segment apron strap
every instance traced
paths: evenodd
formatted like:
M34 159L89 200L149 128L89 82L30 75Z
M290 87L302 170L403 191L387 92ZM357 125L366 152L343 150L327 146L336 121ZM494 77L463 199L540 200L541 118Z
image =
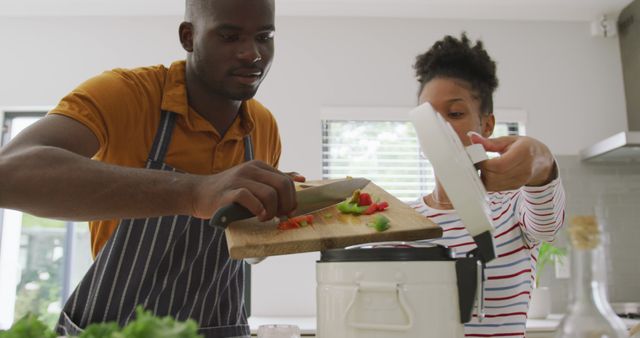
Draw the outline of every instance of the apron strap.
M176 118L176 114L172 112L166 111L162 111L161 116L161 121L156 132L152 148L148 156L149 160L157 162L163 162L165 157L171 140L173 128L174 128Z
M176 115L175 113L167 111L162 111L161 122L158 127L151 150L147 158L152 161L159 162L164 161L171 139L173 130L175 125ZM243 138L245 151L244 154L244 161L247 162L254 160L254 152L251 135L247 135Z
M244 154L244 161L247 162L252 161L254 158L254 153L253 148L251 135L248 134L243 138L245 151Z
M243 262L244 276L244 296L245 314L248 318L251 314L251 282L252 268L250 264ZM249 134L244 137L244 149L245 147L244 158L245 162L252 161L254 158L253 148L251 135Z

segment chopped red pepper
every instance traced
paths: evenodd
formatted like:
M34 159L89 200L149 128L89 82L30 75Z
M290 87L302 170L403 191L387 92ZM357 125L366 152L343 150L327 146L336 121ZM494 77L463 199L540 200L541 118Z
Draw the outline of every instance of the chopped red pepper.
M370 194L361 192L359 196L358 206L368 206L372 204L372 199Z
M297 228L300 226L297 226L291 222L287 221L282 222L277 226L278 230L287 230Z
M365 215L370 215L374 213L378 210L378 205L376 203L372 203L363 213Z
M298 228L309 225L313 224L314 215L304 215L302 216L294 217L280 223L277 228L280 230L286 230Z
M374 213L383 211L388 208L389 204L386 202L381 202L379 203L372 203L363 213L363 214L368 215L374 214Z

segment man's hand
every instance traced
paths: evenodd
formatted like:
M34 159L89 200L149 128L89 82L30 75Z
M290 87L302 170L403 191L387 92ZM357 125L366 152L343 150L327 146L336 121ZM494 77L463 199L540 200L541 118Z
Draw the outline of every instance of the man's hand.
M540 186L550 182L558 175L554 159L548 147L534 138L521 136L510 136L488 139L470 131L469 136L472 143L482 144L486 151L500 153L499 157L487 160L481 163L481 177L487 190L492 191L501 191L518 189L523 186Z
M235 202L245 207L262 221L266 221L281 215L288 215L294 211L297 205L293 179L305 179L299 175L291 176L281 172L265 163L260 161L250 161L237 166L215 175L207 176L199 176L194 180L193 209L193 216L205 219L209 218L220 208Z
M306 177L296 172L287 172L286 175L287 175L295 182L299 182L301 183L306 181Z

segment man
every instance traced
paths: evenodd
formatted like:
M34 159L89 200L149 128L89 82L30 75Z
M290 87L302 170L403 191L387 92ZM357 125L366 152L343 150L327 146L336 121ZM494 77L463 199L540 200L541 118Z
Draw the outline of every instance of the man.
M246 207L261 220L289 214L296 208L295 191L291 176L302 181L301 176L283 174L277 170L281 147L276 123L269 111L252 98L270 68L274 49L274 0L187 0L185 21L179 27L180 42L187 53L186 61L174 62L170 68L159 66L106 72L85 82L69 94L44 118L26 130L0 151L0 174L4 178L0 190L0 207L20 210L44 217L90 221L92 249L96 260L65 306L58 327L60 334L75 334L92 322L116 321L123 326L134 317L136 305L141 305L159 315L171 315L180 320L196 319L205 337L232 337L249 335L244 308L242 262L229 259L223 230L209 226L207 220L221 207L235 202Z
M465 326L465 336L470 337L487 337L491 336L524 337L526 320L539 244L543 241L552 241L564 221L565 197L555 161L549 149L542 142L530 137L509 136L490 139L496 122L493 113L493 94L498 85L495 62L489 57L481 42L472 45L464 33L460 39L448 36L437 42L425 53L417 57L415 68L420 85L419 98L420 103L429 102L451 125L465 146L475 143L481 143L487 151L498 152L501 156L483 162L481 170L482 179L489 193L491 214L495 227L494 236L497 258L487 265L487 280L485 284L485 299L486 318L480 323L476 316ZM477 247L458 216L436 174L436 187L431 193L411 203L412 207L442 227L444 235L440 239L421 241L447 246L458 256L462 256Z

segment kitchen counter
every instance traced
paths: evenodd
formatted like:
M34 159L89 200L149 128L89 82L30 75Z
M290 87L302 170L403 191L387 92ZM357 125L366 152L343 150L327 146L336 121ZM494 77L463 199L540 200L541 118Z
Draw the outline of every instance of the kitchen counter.
M316 328L316 317L249 317L249 324L251 328L251 332L255 335L259 326L267 324L290 324L297 325L301 330L302 336L309 337L315 336ZM544 338L551 337L563 316L562 314L551 314L547 319L529 319L526 326L527 336L529 338ZM630 328L640 323L640 320L623 319L628 328Z
M552 333L555 331L561 320L564 314L551 314L545 319L529 319L527 322L527 338L541 338L552 337ZM628 329L630 329L636 325L640 324L640 320L636 320L623 318L622 319Z

